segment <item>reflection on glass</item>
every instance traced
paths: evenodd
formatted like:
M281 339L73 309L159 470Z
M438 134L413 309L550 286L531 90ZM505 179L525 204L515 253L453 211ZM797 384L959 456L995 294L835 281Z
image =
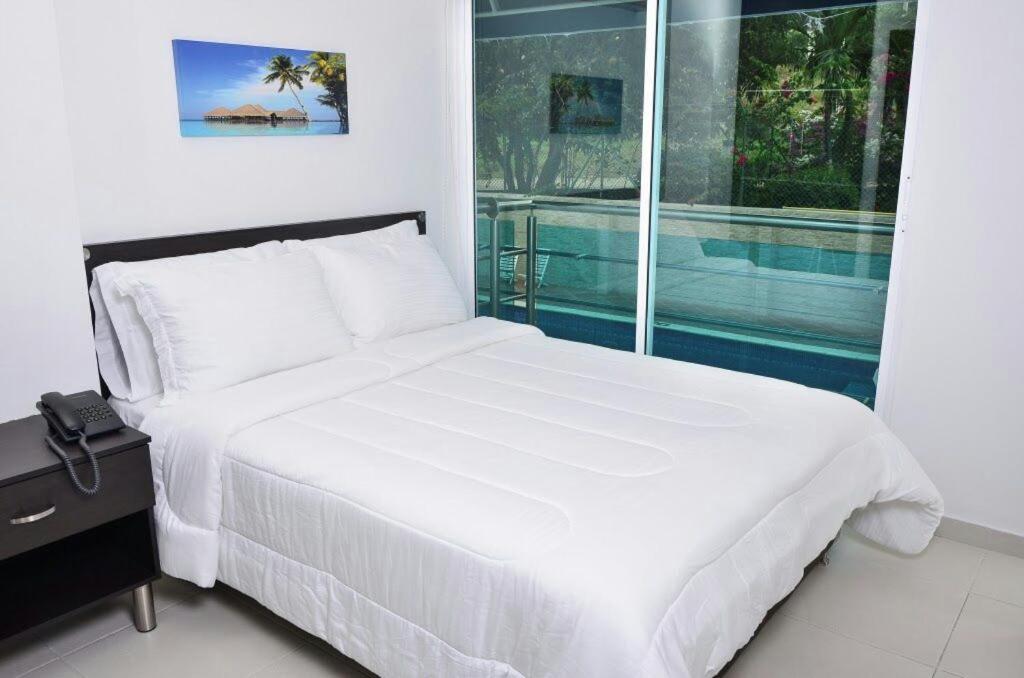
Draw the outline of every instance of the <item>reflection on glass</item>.
M805 1L668 0L664 63L659 64L664 102L654 122L659 168L652 248L652 354L789 379L873 403L892 250L916 16L916 2L851 3L825 0L814 10ZM549 335L625 349L635 346L646 2L476 1L476 178L478 197L478 297L480 313L539 325ZM750 13L770 5L773 14Z
M654 285L653 354L779 377L848 394L870 404L873 400L887 291L904 135L916 2L889 2L751 16L710 17L694 13L700 2L674 2L669 5L661 144L661 175Z
M478 205L478 296L480 313L521 321L532 320L550 335L628 349L634 348L638 236L637 198L639 189L646 2L545 2L518 2L514 11L503 11L501 3L477 2L475 50L476 106L476 178Z

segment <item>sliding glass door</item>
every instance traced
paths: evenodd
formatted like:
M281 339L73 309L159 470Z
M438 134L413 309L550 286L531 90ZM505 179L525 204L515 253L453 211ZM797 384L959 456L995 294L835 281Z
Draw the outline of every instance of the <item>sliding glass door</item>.
M636 208L627 203L637 194L641 169L646 3L599 0L565 3L534 1L503 2L477 1L475 48L476 164L479 313L538 324L548 335L634 350L639 219Z
M544 2L540 0L485 0L476 4L476 100L478 220L478 297L481 313L537 324L550 335L793 380L873 403L892 255L916 17L916 2L809 2L805 0L651 0L644 2ZM643 134L645 86L650 95L648 135Z
M758 3L738 2L673 2L668 5L660 144L661 180L656 225L652 350L653 354L773 376L841 392L868 402L873 401L887 296L907 106L916 9L915 2L874 3L827 9L803 9L753 15L738 10Z

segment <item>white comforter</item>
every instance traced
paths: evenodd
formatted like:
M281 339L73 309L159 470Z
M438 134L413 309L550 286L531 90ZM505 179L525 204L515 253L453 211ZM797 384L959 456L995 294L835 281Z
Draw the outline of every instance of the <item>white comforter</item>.
M166 572L208 587L220 576L384 676L655 676L692 677L712 675L747 641L766 611L796 585L803 570L851 514L854 528L884 545L910 554L926 547L942 513L941 498L913 458L872 412L849 399L779 381L549 339L534 329L485 318L397 339L152 411L142 425L152 436L161 562Z

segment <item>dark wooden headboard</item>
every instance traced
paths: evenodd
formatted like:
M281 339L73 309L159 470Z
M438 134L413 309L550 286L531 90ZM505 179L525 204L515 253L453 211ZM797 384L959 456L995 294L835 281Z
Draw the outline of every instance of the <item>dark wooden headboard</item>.
M87 285L91 285L93 270L100 265L115 261L138 261L211 252L234 248L253 246L263 242L277 240L301 240L351 234L383 228L408 220L416 220L421 235L426 233L426 212L405 212L400 213L258 227L92 244L83 246ZM104 396L109 396L109 391L100 374L101 389Z
M138 261L211 252L233 248L248 247L267 241L296 239L301 240L351 234L383 228L407 220L417 221L421 235L426 233L426 212L406 212L400 213L258 227L102 243L84 245L84 253L87 284L91 284L93 268L114 261Z

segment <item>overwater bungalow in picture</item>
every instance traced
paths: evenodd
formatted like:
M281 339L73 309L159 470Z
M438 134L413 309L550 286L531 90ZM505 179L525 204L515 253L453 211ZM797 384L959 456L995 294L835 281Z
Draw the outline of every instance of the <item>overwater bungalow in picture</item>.
M202 116L205 121L217 121L247 123L269 123L273 124L279 122L308 122L308 114L293 108L277 111L271 111L257 104L245 104L232 110L222 106L213 109Z

